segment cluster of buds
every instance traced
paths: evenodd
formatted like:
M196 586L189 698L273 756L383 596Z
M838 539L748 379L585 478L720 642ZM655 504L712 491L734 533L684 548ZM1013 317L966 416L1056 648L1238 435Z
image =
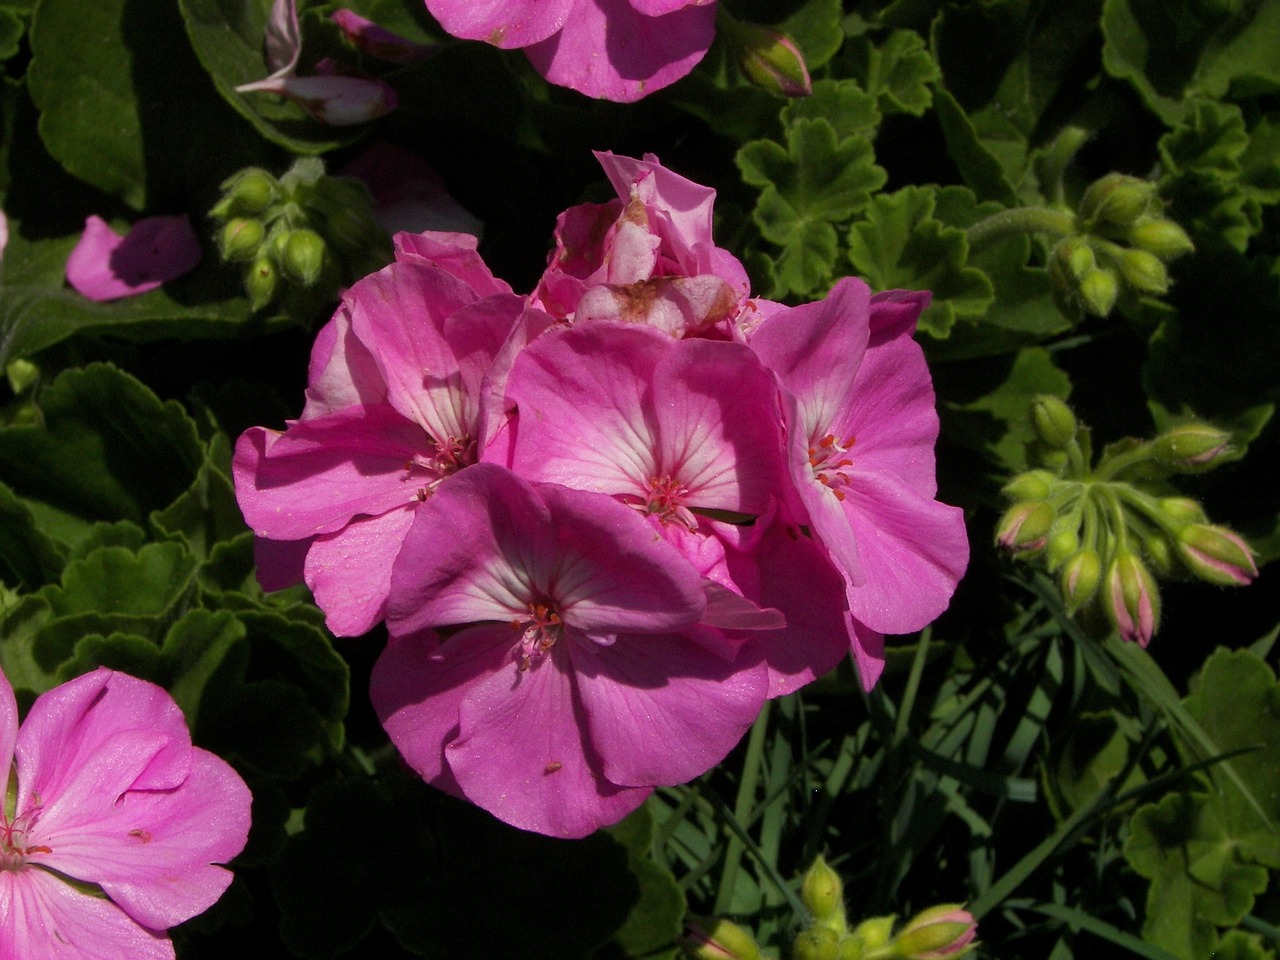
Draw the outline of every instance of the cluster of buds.
M959 904L942 904L922 911L894 932L896 917L892 915L867 919L851 928L846 917L841 879L820 856L802 879L801 897L813 923L796 937L791 954L793 960L957 960L974 950L977 924L972 915ZM697 960L765 960L752 934L730 921L721 919L691 925L683 944L686 953Z
M1107 316L1120 299L1165 294L1171 284L1166 263L1195 249L1188 235L1177 223L1163 216L1163 206L1153 182L1113 172L1094 182L1085 192L1075 216L1075 231L1059 240L1049 258L1049 269L1053 291L1060 308L1070 315Z
M354 178L326 176L319 158L299 158L280 179L259 168L246 168L222 183L223 196L209 213L220 225L217 239L223 261L245 264L244 287L254 310L260 310L281 297L287 311L304 317L315 312L313 307L335 299L340 287L382 267L392 260L390 239L374 218L372 197L364 183Z
M1230 457L1230 434L1205 423L1191 422L1173 428L1149 441L1127 440L1111 444L1093 465L1089 434L1065 403L1053 396L1037 396L1031 403L1031 420L1038 441L1031 452L1041 465L1014 477L1002 491L1013 502L997 526L996 542L1019 558L1037 558L1055 575L1067 610L1086 619L1100 612L1124 639L1146 645L1160 624L1160 601L1156 578L1192 577L1223 585L1246 585L1258 574L1250 547L1236 532L1210 523L1199 503L1181 496L1166 482L1171 475L1209 471Z

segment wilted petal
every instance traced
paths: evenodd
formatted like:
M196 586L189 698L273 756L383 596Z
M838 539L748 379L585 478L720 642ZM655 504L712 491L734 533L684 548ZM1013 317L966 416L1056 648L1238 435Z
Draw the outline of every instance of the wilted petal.
M145 293L192 270L203 258L199 243L187 216L158 216L137 221L125 237L118 236L99 216L91 215L86 220L84 231L66 264L66 277L71 286L88 299L103 302Z
M290 76L271 77L234 88L241 93L258 92L275 93L296 103L317 121L333 126L349 126L367 122L390 113L399 104L394 89L381 80L338 75L318 76Z

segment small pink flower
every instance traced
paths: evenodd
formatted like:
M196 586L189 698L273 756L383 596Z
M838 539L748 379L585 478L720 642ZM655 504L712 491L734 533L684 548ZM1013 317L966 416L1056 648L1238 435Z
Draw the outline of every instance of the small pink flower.
M512 0L425 0L428 9L446 31L455 36L486 42L505 49L524 48L532 64L549 81L594 97L621 102L632 102L667 86L688 74L707 52L715 33L715 0Z
M163 688L101 667L39 696L19 729L15 698L7 679L0 673L0 770L17 788L0 819L0 951L5 957L92 960L110 956L142 960L172 960L175 954L166 930L208 909L228 887L233 875L221 866L243 850L250 824L250 793L238 775L220 758L193 746L181 711Z
M156 216L137 221L126 236L117 235L106 222L95 214L86 219L84 231L66 264L66 278L72 287L88 299L103 302L148 292L192 270L203 258L199 243L187 216Z

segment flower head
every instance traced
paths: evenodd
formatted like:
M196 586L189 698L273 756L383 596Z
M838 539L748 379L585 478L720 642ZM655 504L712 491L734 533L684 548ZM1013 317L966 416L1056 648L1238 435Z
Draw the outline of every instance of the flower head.
M0 673L0 768L17 787L0 814L0 937L5 957L96 959L106 956L170 960L175 952L164 931L208 909L221 895L233 877L221 866L242 851L249 830L250 794L240 777L221 759L192 745L182 713L164 689L123 674L100 668L39 696L19 728L15 698L7 679Z

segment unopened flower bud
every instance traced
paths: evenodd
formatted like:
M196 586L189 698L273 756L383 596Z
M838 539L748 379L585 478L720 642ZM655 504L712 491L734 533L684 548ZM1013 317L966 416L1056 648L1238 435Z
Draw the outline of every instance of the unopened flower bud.
M1075 526L1065 526L1061 522L1049 536L1046 546L1046 560L1050 570L1056 569L1079 550L1080 544L1079 535ZM1078 513L1074 522L1079 523Z
M1096 267L1096 257L1092 246L1086 237L1078 234L1066 237L1057 244L1053 251L1053 258L1059 271L1077 282Z
M1136 223L1130 230L1128 239L1131 245L1148 252L1163 260L1169 260L1194 252L1194 245L1185 230L1174 221L1164 218L1151 218Z
M289 278L304 286L310 287L317 281L323 268L326 251L325 241L318 233L309 229L297 229L286 234L281 255L281 264Z
M1076 417L1066 403L1054 396L1040 393L1031 400L1030 415L1033 427L1039 439L1050 448L1065 449L1075 440L1078 428Z
M1251 548L1239 535L1228 529L1216 526L1196 523L1188 525L1179 532L1176 547L1179 558L1194 575L1209 582L1227 586L1248 585L1258 573Z
M1166 535L1162 532L1154 532L1143 539L1143 549L1147 566L1157 576L1169 578L1175 571L1175 567L1172 547Z
M1056 479L1052 472L1042 469L1036 469L1016 475L1002 488L1002 493L1008 498L1018 501L1037 501L1047 499L1051 493Z
M817 924L827 926L843 935L846 929L842 882L837 873L828 865L823 857L819 856L804 875L801 887L801 898Z
M1124 640L1136 642L1145 647L1158 628L1160 613L1160 600L1157 585L1142 560L1132 552L1124 550L1113 560L1106 573L1104 607L1108 617Z
M256 219L237 217L226 222L219 236L219 245L224 261L245 261L253 259L257 254L263 240L264 230L262 222Z
M1045 501L1035 502L1023 502L1015 504L1006 511L997 528L996 543L1015 553L1025 553L1043 548L1056 516L1054 509Z
M1163 465L1185 472L1200 472L1218 465L1229 450L1231 433L1203 423L1188 423L1172 429L1156 437L1151 443L1152 456Z
M1073 613L1091 600L1096 593L1102 577L1102 568L1099 556L1093 549L1085 548L1066 560L1060 574L1059 583L1064 602L1069 612Z
M802 53L791 38L774 30L737 20L721 10L718 17L720 32L727 42L744 75L755 85L768 92L785 97L808 97L812 92L810 76Z
M253 310L260 310L274 299L278 286L279 278L277 269L270 257L260 256L250 266L245 276L245 286Z
M977 930L975 918L959 904L944 904L925 910L912 919L894 939L894 955L915 960L941 960L945 958L958 958L970 952L974 947L973 941Z
M255 216L267 210L275 200L277 182L269 173L258 168L246 168L222 183L221 188L224 192L224 198L211 210L211 215L220 218L237 215L248 216Z
M871 918L860 922L842 944L841 956L842 960L861 960L865 957L877 955L887 947L891 939L892 930L896 917L891 915Z
M1153 254L1141 249L1125 249L1117 259L1120 271L1126 283L1138 292L1161 295L1167 292L1169 287L1169 278L1167 269L1162 261Z
M1205 512L1199 503L1192 499L1184 497L1165 497L1158 501L1160 511L1169 518L1179 522L1206 523L1207 519Z
M1087 228L1096 225L1109 225L1128 227L1149 210L1156 201L1156 186L1149 181L1117 173L1111 173L1093 182L1082 197L1078 217Z
M1102 317L1108 316L1115 305L1119 292L1119 283L1115 272L1108 268L1100 268L1089 271L1081 280L1079 286L1079 296L1085 310L1093 316Z
M689 924L681 941L681 946L686 953L695 960L762 960L759 947L750 933L727 919L719 918L693 918Z
M835 931L825 926L815 926L799 933L794 943L792 953L793 960L840 960L840 935Z

